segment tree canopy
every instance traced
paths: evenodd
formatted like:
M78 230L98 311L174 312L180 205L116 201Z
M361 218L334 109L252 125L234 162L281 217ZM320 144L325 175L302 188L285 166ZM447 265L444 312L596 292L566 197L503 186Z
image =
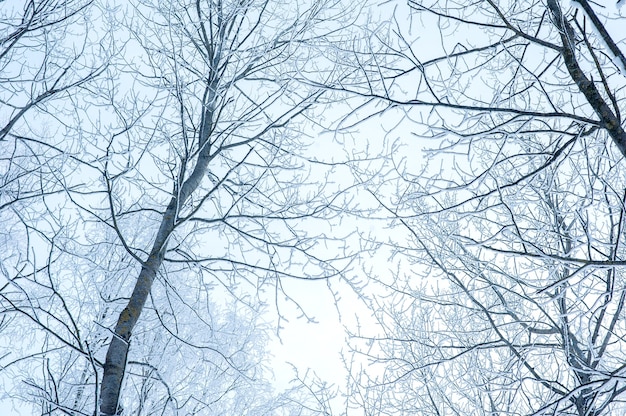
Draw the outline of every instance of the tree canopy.
M0 379L5 388L0 398L44 415L227 415L606 415L626 409L624 234L626 132L624 123L626 67L623 9L582 0L464 1L415 0L378 2L247 0L138 0L129 2L26 0L0 2L0 213L0 340ZM294 368L292 384L278 389L273 380L269 346L287 322L300 318L314 323L316 311L299 303L286 282L325 286L349 338L343 352L346 380L321 380L312 369Z

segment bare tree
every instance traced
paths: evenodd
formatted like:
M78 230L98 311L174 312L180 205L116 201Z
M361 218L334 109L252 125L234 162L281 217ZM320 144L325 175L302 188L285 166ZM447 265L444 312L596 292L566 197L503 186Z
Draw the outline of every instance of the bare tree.
M0 185L0 210L3 216L12 216L11 207L17 203L25 203L34 198L60 191L62 189L42 186L41 179L50 168L46 161L58 142L55 138L47 140L50 135L49 127L70 97L84 84L94 79L104 72L107 66L108 56L104 49L108 41L106 29L94 34L88 17L93 7L93 1L46 1L11 2L4 4L0 12L0 144L2 148L2 181Z
M368 184L392 231L371 240L377 251L399 261L390 277L375 264L370 271L378 283L371 305L377 319L379 332L355 332L355 353L372 361L370 369L353 371L353 402L368 414L564 414L587 415L614 414L624 411L624 230L624 126L623 119L625 74L619 26L609 12L587 2L493 2L488 0L471 3L409 1L408 20L397 10L392 34L380 40L387 57L375 67L361 66L366 82L350 91L366 103L344 126L362 122L363 111L402 119L392 134L409 129L429 147L417 158L398 151L389 158L392 173ZM440 54L432 48L432 29L439 31Z
M0 67L2 126L0 133L0 140L6 140L12 129L30 113L46 110L45 104L55 97L68 93L76 87L100 74L104 67L98 49L94 55L93 45L99 45L99 39L93 39L88 33L91 29L86 18L93 1L78 1L60 2L52 0L43 1L26 1L7 5L2 9L0 17Z
M35 224L41 224L43 233L58 228L42 219L45 209L41 204L45 199L64 192L63 183L53 181L59 174L58 168L71 157L71 153L63 155L57 145L63 142L63 127L54 124L67 109L68 100L85 84L94 80L106 70L109 56L114 51L108 43L106 27L96 32L89 18L94 8L93 1L45 1L5 1L0 8L0 147L2 155L0 159L0 226L2 230L2 241L0 297L2 301L1 319L3 346L8 347L0 360L1 376L4 381L12 376L7 369L16 358L12 347L33 340L28 337L15 338L13 330L19 326L19 313L11 304L12 292L19 287L19 280L46 270L45 264L54 263L54 255L41 247L38 233L31 228ZM35 328L47 325L46 317L37 313L29 315ZM40 308L36 301L40 293L33 293L34 304L30 304L31 311ZM62 320L66 318L61 310L58 318ZM25 350L27 354L34 354L28 346ZM18 391L25 386L12 386ZM56 238L53 232L47 237Z
M318 167L303 156L309 138L304 129L307 114L322 100L322 90L295 84L296 74L306 70L320 52L315 45L346 22L345 8L338 1L288 5L270 0L194 1L143 1L103 16L116 27L116 43L125 45L104 75L81 85L81 93L66 98L65 107L55 114L65 138L47 150L57 160L41 178L47 186L64 192L38 195L38 200L19 214L27 239L21 251L33 253L1 291L3 316L15 317L8 331L21 339L3 365L6 371L29 372L24 381L40 403L42 414L239 414L322 413L327 404L308 403L301 390L289 392L289 397L274 393L267 382L269 372L263 351L267 327L260 312L269 301L280 309L285 297L281 282L285 278L323 280L339 275L351 260L343 238L326 236L343 198Z

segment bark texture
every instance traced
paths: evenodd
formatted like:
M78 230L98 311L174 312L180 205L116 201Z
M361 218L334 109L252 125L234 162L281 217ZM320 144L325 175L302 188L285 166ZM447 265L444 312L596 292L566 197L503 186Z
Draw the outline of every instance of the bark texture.
M553 22L557 29L559 30L562 44L561 55L568 71L572 79L583 94L599 118L603 128L606 129L612 139L624 157L626 157L626 132L622 126L618 111L613 111L598 89L595 83L587 77L576 59L576 35L574 30L563 14L557 0L547 0L547 4L552 16ZM606 33L600 21L596 18L593 22L596 27L603 37Z
M207 105L203 114L199 141L200 147L193 172L182 183L177 194L172 197L163 216L151 251L141 270L128 303L120 314L114 331L114 335L107 351L104 367L104 372L100 392L100 412L102 416L112 416L120 413L118 405L133 328L137 323L149 295L156 276L163 263L168 241L176 226L180 209L199 186L212 158L210 142L211 127L214 114L212 104L216 87L212 85L206 88L205 101Z

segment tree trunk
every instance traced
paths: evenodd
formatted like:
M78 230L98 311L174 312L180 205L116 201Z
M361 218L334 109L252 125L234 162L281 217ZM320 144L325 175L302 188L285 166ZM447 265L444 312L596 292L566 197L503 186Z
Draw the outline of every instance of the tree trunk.
M593 81L589 80L578 63L574 43L576 37L573 29L563 14L557 1L555 0L548 0L547 4L552 16L553 22L559 31L562 43L561 56L563 57L565 65L572 79L576 84L600 119L602 126L608 133L617 147L625 158L626 156L626 132L622 127L619 119L607 103Z
M175 216L166 214L163 219L160 231L155 242L153 249L147 261L143 265L132 294L127 305L120 314L114 331L114 335L107 351L104 367L104 373L101 386L101 398L100 411L103 416L112 416L118 414L118 404L132 332L140 316L150 291L158 270L162 264L165 251L167 238L173 230ZM168 221L170 226L165 226Z
M119 316L114 332L113 338L108 348L104 366L104 372L100 392L100 412L102 416L113 416L119 413L118 405L132 331L139 319L157 273L162 265L167 247L168 240L175 227L178 214L181 207L199 186L211 160L215 155L211 155L209 137L211 133L211 127L201 129L199 142L201 145L194 170L179 188L179 194L173 196L163 216L153 247L147 260L143 263L142 268L128 303ZM209 105L203 114L202 126L212 126L213 108ZM206 88L211 99L208 103L213 104L213 93L215 86L211 85Z

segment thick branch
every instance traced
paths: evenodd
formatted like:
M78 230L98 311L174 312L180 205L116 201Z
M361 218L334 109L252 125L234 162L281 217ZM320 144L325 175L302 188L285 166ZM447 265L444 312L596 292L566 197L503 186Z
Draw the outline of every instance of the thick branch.
M606 129L612 139L624 157L626 157L626 133L620 124L618 119L600 93L593 82L588 79L579 65L576 58L574 42L575 37L573 28L566 20L556 0L548 0L547 4L552 14L554 24L560 32L562 44L561 56L563 57L566 66L571 77L599 117L602 127Z
M589 4L587 0L573 0L581 5L586 14L589 18L608 48L614 56L621 64L620 73L622 70L626 70L626 57L622 52L609 34L600 20L597 16L592 8ZM626 76L626 72L624 75Z

